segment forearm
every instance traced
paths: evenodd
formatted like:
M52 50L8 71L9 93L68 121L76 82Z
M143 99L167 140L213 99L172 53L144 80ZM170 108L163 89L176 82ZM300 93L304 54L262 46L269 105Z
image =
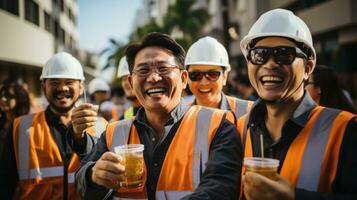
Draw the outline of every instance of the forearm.
M86 199L90 199L94 198L98 199L98 197L105 197L109 190L103 187L98 186L93 183L90 176L92 167L96 162L102 155L104 153L108 151L107 146L105 140L105 133L104 133L95 145L91 152L84 157L81 162L81 166L77 171L75 177L75 182L77 190L77 191L82 197Z
M77 194L78 192L82 198L87 199L105 199L103 198L107 196L105 195L110 195L111 191L109 189L99 186L92 182L91 177L91 170L95 163L95 162L91 161L89 162L88 162L79 169L76 173L76 175L75 182L77 190Z

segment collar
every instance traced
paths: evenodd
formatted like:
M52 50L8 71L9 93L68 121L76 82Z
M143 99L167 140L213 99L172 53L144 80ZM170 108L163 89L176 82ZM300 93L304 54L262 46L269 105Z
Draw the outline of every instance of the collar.
M185 114L189 108L189 107L181 97L181 100L179 104L170 112L170 116L168 120L165 124L165 126L168 125L173 124L179 121ZM136 116L135 119L137 121L144 124L148 124L148 122L145 114L145 110L142 106L138 111Z
M219 109L224 110L232 110L229 105L228 99L224 93L222 91L221 96L221 100L219 104ZM192 104L193 105L197 105L196 99L195 98Z
M315 108L317 105L311 97L308 92L305 91L303 96L298 106L291 117L289 119L298 125L302 127L304 127L306 124L309 118L311 112L313 108ZM262 120L264 120L264 116L266 115L266 106L264 102L259 98L254 104L250 113L249 120L249 124L254 124Z

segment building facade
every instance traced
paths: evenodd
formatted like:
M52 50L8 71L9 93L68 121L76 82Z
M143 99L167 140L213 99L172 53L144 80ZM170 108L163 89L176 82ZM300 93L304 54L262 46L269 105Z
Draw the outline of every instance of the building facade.
M0 81L7 79L15 80L27 83L30 89L36 96L40 95L40 83L39 79L43 65L55 52L64 51L77 55L77 44L79 37L77 26L78 9L76 0L0 0L0 69Z

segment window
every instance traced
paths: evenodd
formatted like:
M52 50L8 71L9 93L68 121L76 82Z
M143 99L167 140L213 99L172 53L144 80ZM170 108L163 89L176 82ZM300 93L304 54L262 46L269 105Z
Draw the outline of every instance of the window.
M59 39L60 32L60 28L59 24L57 20L55 20L54 23L54 35L56 39Z
M18 16L19 14L19 1L17 0L0 0L0 9L2 9Z
M61 42L61 43L65 45L65 32L61 27L60 29L60 34L59 38Z
M33 23L34 24L39 25L39 7L37 3L31 0L25 0L25 16L26 20L27 20Z
M46 12L44 12L45 20L45 28L48 32L52 33L53 31L53 24L51 15L50 15Z

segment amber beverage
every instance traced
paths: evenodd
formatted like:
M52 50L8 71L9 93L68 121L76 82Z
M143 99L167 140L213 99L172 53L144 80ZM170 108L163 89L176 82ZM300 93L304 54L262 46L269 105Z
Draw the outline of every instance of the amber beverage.
M247 157L245 158L244 159L244 164L246 172L254 172L262 175L272 180L277 180L276 174L277 176L277 171L279 164L279 160L275 159L268 158L254 157Z
M142 186L143 186L144 178L144 160L143 155L144 145L140 144L130 144L128 145L123 145L116 147L115 148L115 152L121 156L122 156L123 160L122 164L125 166L125 180L119 184L121 187L130 188L136 188Z

